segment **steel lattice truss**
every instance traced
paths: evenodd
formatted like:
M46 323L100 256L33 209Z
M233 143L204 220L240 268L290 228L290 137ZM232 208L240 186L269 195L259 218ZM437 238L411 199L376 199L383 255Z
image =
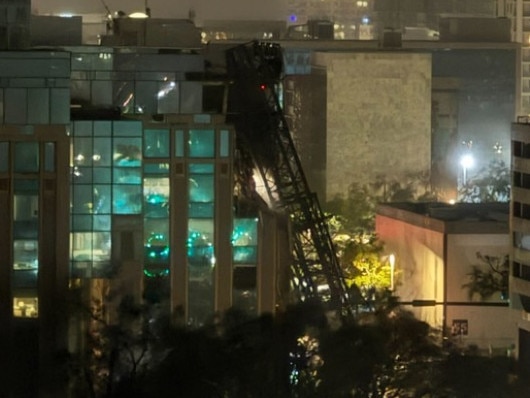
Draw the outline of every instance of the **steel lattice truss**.
M273 207L284 210L290 217L294 255L292 267L292 281L300 300L316 298L328 304L331 308L340 310L343 315L350 317L354 312L339 262L335 252L324 215L316 196L309 188L293 141L276 93L276 86L281 78L282 64L282 55L280 46L276 44L253 42L235 47L227 51L227 66L231 82L229 98L229 111L236 130L239 151L248 151L255 167L259 172Z

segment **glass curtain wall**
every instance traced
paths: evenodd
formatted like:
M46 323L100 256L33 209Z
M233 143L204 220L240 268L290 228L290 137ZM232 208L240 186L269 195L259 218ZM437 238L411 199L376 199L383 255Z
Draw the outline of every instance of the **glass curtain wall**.
M170 298L170 249L171 245L170 232L170 210L169 206L170 194L169 164L170 148L170 136L169 129L145 129L143 143L144 166L143 173L143 205L144 227L144 296L147 301L157 304L162 303L168 303Z
M253 314L257 314L257 273L258 251L258 218L235 218L232 237L233 255L233 305L238 308L246 312Z
M71 216L72 220L71 239L71 276L75 278L100 278L109 277L113 272L111 261L111 215L140 214L142 209L142 170L141 166L142 130L141 122L131 121L76 121L73 126L72 169L72 195Z
M216 264L214 244L215 240L215 165L213 161L215 157L215 143L216 139L215 130L211 129L191 129L188 133L188 147L190 162L188 166L188 234L187 247L188 269L188 322L193 325L202 325L214 310L214 268Z
M16 142L14 146L14 166L13 171L16 176L13 183L14 194L13 201L13 224L12 228L13 234L12 248L13 258L12 278L13 300L13 316L18 317L36 317L38 313L38 282L39 260L39 182L40 160L40 146L38 142Z

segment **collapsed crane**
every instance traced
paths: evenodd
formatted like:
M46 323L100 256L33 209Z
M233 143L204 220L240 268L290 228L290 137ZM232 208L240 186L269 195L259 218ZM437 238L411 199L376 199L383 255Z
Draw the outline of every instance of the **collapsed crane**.
M293 258L291 282L300 300L316 299L328 305L330 309L337 310L347 319L354 316L354 308L331 238L326 220L316 195L310 190L276 92L276 88L282 77L283 61L281 48L278 44L254 41L226 50L226 61L228 73L231 82L228 98L230 121L234 124L240 153L260 174L272 206L288 213L292 230ZM251 178L250 174L242 177Z

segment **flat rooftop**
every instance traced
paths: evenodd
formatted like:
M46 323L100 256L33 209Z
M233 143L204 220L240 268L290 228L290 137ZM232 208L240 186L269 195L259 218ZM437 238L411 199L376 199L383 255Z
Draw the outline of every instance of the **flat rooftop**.
M407 202L405 203L389 203L377 205L376 214L380 216L384 216L429 229L445 233L462 234L476 234L509 233L509 226L510 208L509 203L460 203L452 204L434 202L424 203L417 203Z

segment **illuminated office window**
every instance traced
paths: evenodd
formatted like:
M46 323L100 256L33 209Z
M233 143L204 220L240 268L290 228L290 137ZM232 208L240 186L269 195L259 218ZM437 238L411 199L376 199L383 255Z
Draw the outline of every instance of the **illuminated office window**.
M233 255L233 305L249 313L257 313L257 273L258 231L257 227L258 223L258 218L236 218L234 222L232 237Z
M144 297L148 302L163 304L168 303L170 296L170 249L171 245L170 232L170 211L169 204L170 196L169 163L145 163L143 184L144 246Z
M17 317L36 317L38 313L37 300L36 302L39 265L39 182L35 179L15 179L14 184L13 211L13 242L12 246L13 258L11 283L13 291L14 301L13 314Z
M214 212L215 180L214 182L214 164L193 164L189 166L189 218L213 218Z
M215 265L214 238L214 223L213 219L189 219L188 224L188 237L187 246L188 268L188 305L189 323L196 326L201 326L214 311L214 269Z
M193 158L213 158L215 155L215 132L216 131L212 130L193 129L189 131L188 145L189 143L189 156Z
M188 272L188 311L190 324L198 326L203 324L214 311L214 269L216 262L214 244L215 240L214 231L214 190L215 186L214 177L214 164L193 163L189 165L188 199L189 203L188 235L187 246Z
M230 132L227 130L221 130L220 133L220 139L219 156L222 157L228 157L230 154Z
M165 129L146 129L144 132L144 156L150 158L168 158L170 150L169 135L169 130Z
M31 296L29 297L14 297L13 302L13 316L21 318L34 318L38 316L38 298L35 296Z

